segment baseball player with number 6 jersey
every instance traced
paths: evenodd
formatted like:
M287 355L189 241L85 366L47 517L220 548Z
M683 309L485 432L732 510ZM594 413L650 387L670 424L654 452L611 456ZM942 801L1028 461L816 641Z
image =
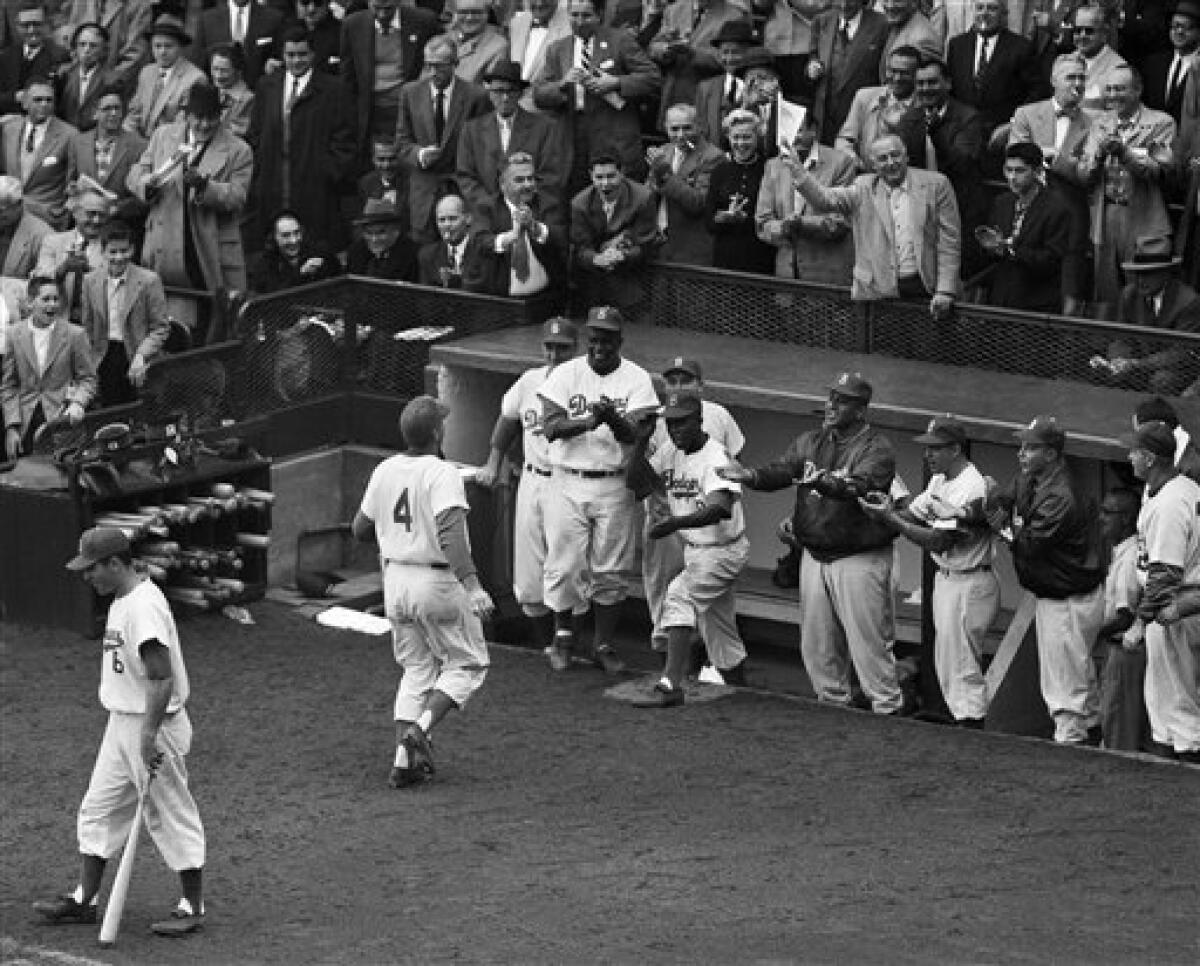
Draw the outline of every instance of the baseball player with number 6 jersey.
M121 530L97 526L81 535L78 554L66 567L81 574L100 596L115 596L106 618L99 699L110 715L78 821L78 839L82 860L81 881L74 892L33 904L42 921L58 924L97 922L97 898L107 861L139 831L131 827L139 798L145 796L145 825L168 866L179 873L183 895L170 917L151 926L156 935L183 936L202 927L202 870L206 857L205 835L194 799L189 790L184 758L191 748L192 728L186 709L190 688L174 620L161 589L134 568L129 540Z
M526 371L503 396L500 413L493 430L488 461L477 473L476 482L490 488L496 482L503 459L518 433L522 434L522 471L518 487L513 535L513 587L515 599L532 622L539 647L546 648L553 642L554 616L544 602L544 565L547 549L546 512L553 490L549 445L543 431L542 406L539 392L554 370L573 356L577 343L576 327L568 318L554 317L544 323L542 341L546 365Z
M623 573L633 567L637 538L633 497L624 481L627 456L642 418L659 405L648 372L621 356L623 318L616 308L601 305L588 311L588 354L557 367L539 392L543 405L543 429L550 446L553 492L546 515L548 549L545 565L545 602L555 613L555 639L550 651L550 666L559 671L568 669L574 641L571 612L581 603L578 576L584 569L590 573L595 620L594 662L612 675L624 669L612 645L621 604L627 593Z
M635 706L654 708L678 707L684 703L683 683L693 630L699 630L710 652L733 656L735 666L744 661L746 652L736 626L734 584L748 559L749 547L745 536L739 484L719 477L718 471L729 464L730 458L724 447L703 430L701 401L695 395L670 395L662 413L670 439L647 459L643 443L636 448L627 475L627 483L639 498L645 498L653 488L666 492L670 513L651 527L647 537L657 541L678 533L684 542L684 566L668 585L660 621L667 634L667 661L662 678L648 699L635 702Z
M435 771L429 734L451 709L461 707L483 684L490 661L480 621L493 613L492 599L479 583L467 538L466 518L469 508L462 479L456 468L439 457L447 408L429 396L418 396L404 407L399 422L407 450L380 463L372 474L352 528L357 540L378 539L383 570L385 608L392 626L395 661L404 669L395 700L396 752L388 783L397 789L427 781Z

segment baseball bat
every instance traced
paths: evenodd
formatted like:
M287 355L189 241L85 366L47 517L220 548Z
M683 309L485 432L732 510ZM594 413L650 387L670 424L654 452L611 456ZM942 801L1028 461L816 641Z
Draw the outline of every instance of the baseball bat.
M148 782L146 788L139 796L131 828L113 884L105 910L99 935L100 946L111 947L116 940L126 900L142 822L144 806L149 787Z

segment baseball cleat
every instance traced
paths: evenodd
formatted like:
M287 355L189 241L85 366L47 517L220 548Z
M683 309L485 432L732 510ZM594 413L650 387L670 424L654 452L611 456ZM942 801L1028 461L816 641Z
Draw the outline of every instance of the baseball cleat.
M41 917L42 921L51 924L95 924L97 920L97 906L93 904L82 904L77 902L72 893L67 893L50 900L41 900L34 902L33 909Z
M723 678L726 685L737 687L747 687L747 682L745 674L746 668L746 661L744 659L736 665L730 668L720 670L719 672Z
M574 634L568 630L557 630L553 642L548 649L549 662L552 669L557 672L565 671L570 667L572 650L574 645Z
M622 673L626 666L611 645L601 645L593 651L592 660L593 664L607 675L616 676Z
M430 776L435 773L435 768L431 745L428 737L422 728L414 723L407 728L402 741L407 750L410 770L415 770Z
M637 699L632 702L634 707L648 709L663 709L683 706L685 702L685 696L683 688L669 688L660 682L646 697Z
M428 773L420 769L404 767L393 766L389 775L389 786L396 789L405 788L424 783L429 777Z
M152 923L149 929L157 935L172 938L182 937L198 931L203 927L204 916L203 907L199 913L194 912L187 900L180 900L179 904L172 911L168 919Z
M705 684L722 685L726 684L726 680L721 671L720 671L712 665L705 665L700 671L697 677L697 682Z

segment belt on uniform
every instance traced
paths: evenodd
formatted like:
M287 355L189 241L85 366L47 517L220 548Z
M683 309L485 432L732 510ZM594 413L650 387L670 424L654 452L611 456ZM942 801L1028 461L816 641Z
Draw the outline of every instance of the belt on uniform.
M942 567L938 567L938 572L944 576L950 576L967 575L977 573L991 572L993 568L991 564L982 564L977 566L973 567L956 570Z
M688 540L684 537L684 543L689 547L696 549L700 549L719 548L729 546L742 540L745 536L743 532L724 541L708 543L700 543Z
M616 470L584 470L567 467L559 467L566 473L586 479L602 479L620 477L625 475L625 471L620 469Z
M541 468L527 463L524 468L526 472L532 473L544 477L550 477L552 474L550 470Z
M410 567L419 567L440 570L445 570L449 569L448 563L434 562L401 561L390 558L386 558L386 563Z

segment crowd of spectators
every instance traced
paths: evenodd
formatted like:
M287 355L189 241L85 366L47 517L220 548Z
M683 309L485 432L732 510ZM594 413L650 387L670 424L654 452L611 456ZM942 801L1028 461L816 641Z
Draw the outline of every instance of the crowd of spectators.
M91 274L107 272L103 233L109 222L122 222L133 241L133 262L166 287L229 298L282 289L346 272L513 297L572 291L574 305L611 304L630 314L645 299L648 265L670 262L843 286L855 300L918 299L943 323L963 298L1021 310L1088 316L1177 331L1199 330L1197 188L1200 177L1200 4L1187 0L1132 17L1110 2L1043 9L1012 0L884 0L873 10L856 0L614 0L446 1L328 0L5 0L0 34L0 274L23 285L33 271L60 281L62 312L81 325ZM1192 360L1125 338L1092 359L1092 375L1117 385L1174 394L1195 392ZM4 310L14 321L30 308L10 283Z

